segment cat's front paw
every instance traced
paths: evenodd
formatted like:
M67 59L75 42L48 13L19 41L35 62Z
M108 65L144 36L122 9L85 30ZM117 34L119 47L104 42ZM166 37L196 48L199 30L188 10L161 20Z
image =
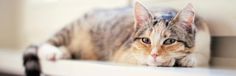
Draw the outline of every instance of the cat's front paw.
M183 58L178 61L178 64L183 67L194 67L197 63L196 59L194 55L189 55Z
M38 51L38 55L40 59L54 61L61 59L64 59L66 56L64 52L57 47L53 46L49 44L43 44L43 45L39 47Z

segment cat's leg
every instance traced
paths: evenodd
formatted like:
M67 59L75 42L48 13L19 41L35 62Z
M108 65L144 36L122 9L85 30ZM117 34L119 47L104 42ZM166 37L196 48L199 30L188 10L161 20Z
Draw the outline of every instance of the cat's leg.
M195 45L193 52L191 53L193 54L190 54L185 57L178 62L181 66L192 67L208 67L210 61L210 57L211 49L210 51L211 45L211 39L210 34L208 30L207 25L204 25L205 31L201 30L198 30L197 34L196 32Z
M58 32L57 31L56 35L51 38L46 42L44 44L38 45L32 45L27 48L24 52L23 59L23 63L25 68L25 72L26 76L40 76L41 71L40 64L40 60L46 59L47 60L51 60L66 59L70 58L70 54L71 55L69 50L64 48L65 47L69 45L74 32L73 27L75 25L70 25L72 26L67 26Z
M38 52L38 56L41 60L45 59L46 60L55 61L61 59L70 59L71 57L71 55L67 48L63 46L62 47L58 47L54 46L51 44L46 43L48 44L44 44L40 46L39 45Z
M28 47L24 53L23 58L25 69L26 75L29 76L39 76L41 72L40 61L41 60L48 60L53 61L61 59L69 59L71 56L69 52L69 51L64 48L60 48L52 45L48 43L44 43L46 44L38 45L32 45Z
M23 58L23 64L25 68L25 75L28 76L40 76L41 71L40 62L39 64L38 50L38 46L36 45L31 45L24 51Z
M193 53L191 54L190 54L183 58L178 61L178 64L183 67L208 67L209 63L209 56L204 54L198 53Z

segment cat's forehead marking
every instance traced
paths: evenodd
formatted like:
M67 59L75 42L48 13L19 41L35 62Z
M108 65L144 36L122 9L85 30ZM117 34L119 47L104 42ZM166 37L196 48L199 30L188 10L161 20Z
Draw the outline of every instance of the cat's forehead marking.
M153 41L152 45L155 46L159 43L160 37L160 32L159 34L158 29L157 31L156 29L152 31L150 36L152 37L152 43Z
M169 37L171 34L171 30L170 30L166 27L164 22L160 22L159 24L158 22L158 25L153 27L153 30L150 35L151 39L153 43L152 42L152 46L160 46L162 42L163 38Z
M164 21L160 21L159 24L158 22L156 26L154 26L154 30L158 33L161 33L166 30L166 26Z
M160 41L162 37L165 32L166 28L165 24L162 22L161 22L156 25L158 26L153 26L152 30L153 28L153 30L151 32L150 36L151 36L153 44L151 45L156 46L158 46L160 43Z

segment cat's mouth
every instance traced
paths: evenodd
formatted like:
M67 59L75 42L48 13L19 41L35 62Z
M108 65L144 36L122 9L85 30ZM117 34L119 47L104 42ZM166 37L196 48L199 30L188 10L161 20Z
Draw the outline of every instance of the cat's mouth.
M167 59L169 60L165 59L150 59L152 60L148 60L146 64L145 65L145 66L149 66L162 67L169 67L178 66L178 65L175 59Z

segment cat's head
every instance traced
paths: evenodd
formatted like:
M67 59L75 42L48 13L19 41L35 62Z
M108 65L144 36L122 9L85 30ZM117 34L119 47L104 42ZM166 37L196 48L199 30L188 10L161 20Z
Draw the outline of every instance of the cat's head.
M143 64L146 64L152 66L172 66L175 64L175 60L182 58L188 54L189 54L193 51L191 50L194 46L195 28L194 22L195 16L195 12L191 4L189 4L183 9L176 14L178 15L174 15L169 21L162 18L158 18L157 16L154 16L154 14L159 12L154 12L154 13L150 11L146 8L140 3L136 2L134 7L135 25L135 34L133 38L134 41L132 45L134 53L133 54L137 60Z

